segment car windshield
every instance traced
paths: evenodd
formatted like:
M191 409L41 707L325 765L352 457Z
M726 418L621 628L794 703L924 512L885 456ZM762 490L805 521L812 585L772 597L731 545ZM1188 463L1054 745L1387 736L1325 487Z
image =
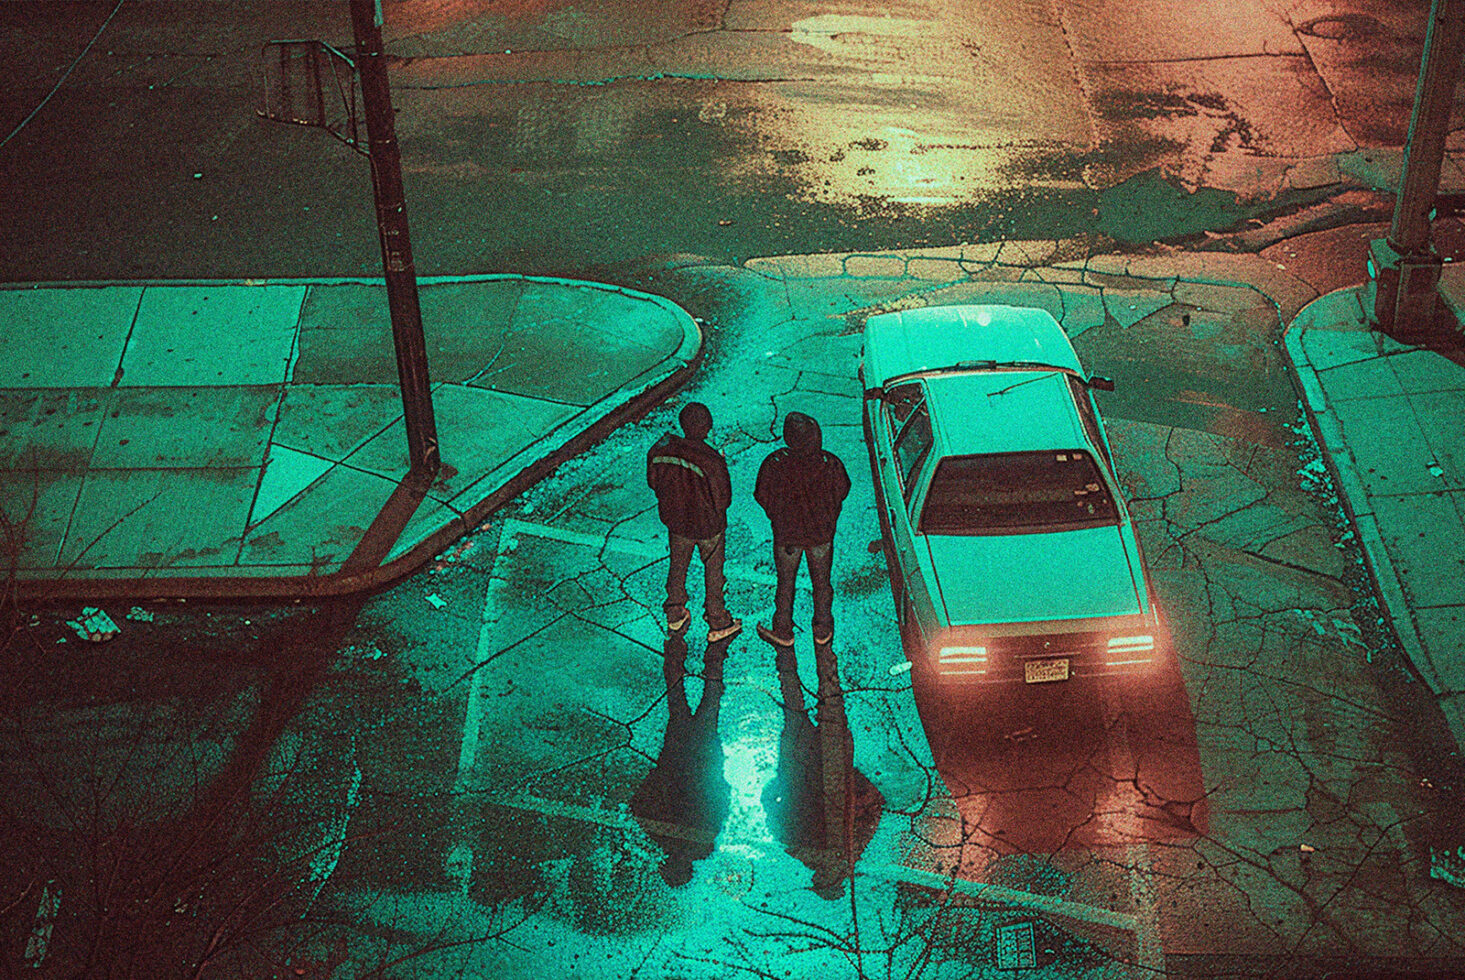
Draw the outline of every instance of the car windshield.
M974 534L1064 529L1114 523L1119 519L1115 504L1090 454L1081 450L1019 452L947 457L938 462L918 525L922 534Z

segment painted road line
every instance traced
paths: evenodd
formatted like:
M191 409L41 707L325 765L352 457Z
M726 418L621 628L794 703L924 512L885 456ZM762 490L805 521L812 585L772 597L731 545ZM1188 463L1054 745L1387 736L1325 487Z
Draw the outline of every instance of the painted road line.
M1134 909L1135 962L1145 974L1163 977L1165 970L1165 957L1160 929L1158 907L1149 844L1142 840L1126 847L1126 862L1131 905ZM1129 739L1127 726L1121 727L1122 709L1115 692L1108 684L1102 684L1101 689L1107 746L1113 772L1138 774L1137 765ZM1136 823L1133 836L1140 836L1136 815L1131 815Z
M454 796L461 798L466 791L468 778L474 767L482 720L483 665L490 654L494 630L501 614L499 592L505 580L500 564L501 558L517 544L513 531L506 527L501 530L488 570L488 577L481 609L479 629L470 672L458 763L452 791ZM475 858L471 842L460 840L451 844L443 856L444 870L448 878L456 883L462 894L467 894Z
M1127 859L1130 896L1135 911L1136 964L1150 976L1165 976L1165 957L1160 929L1157 895L1154 885L1155 879L1148 842L1131 845L1127 850Z
M510 518L502 523L504 537L523 534L578 545L599 551L606 550L648 559L665 559L668 551L663 543L650 544L632 539L577 531ZM776 576L772 573L729 562L724 568L726 578L776 587Z
M932 889L986 902L992 902L1135 933L1142 927L1135 915L1119 911L988 883L956 878L895 863L861 863L857 870L863 875ZM674 824L638 821L623 808L614 809L551 800L520 792L486 797L485 803L633 832L644 829L668 836L696 842L708 842L706 832ZM725 845L744 843L734 834L723 833L712 837Z
M862 865L862 873L987 902L991 902L1113 928L1133 933L1137 927L1136 917L1127 913L1050 896L1032 893L993 884L952 877L899 864Z
M504 555L516 545L516 531L508 525L519 523L511 521L506 523L500 534L488 572L488 578L481 610L479 630L469 678L467 698L457 770L453 788L455 794L463 793L475 762L481 724L484 665L492 649L494 629L501 615L499 592L505 581L500 565Z

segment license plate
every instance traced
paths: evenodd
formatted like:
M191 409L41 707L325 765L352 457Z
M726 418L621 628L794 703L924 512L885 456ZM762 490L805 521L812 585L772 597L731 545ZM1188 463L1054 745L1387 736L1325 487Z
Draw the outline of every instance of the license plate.
M1024 663L1024 681L1029 684L1065 681L1069 678L1069 658L1059 658L1057 659L1031 660Z

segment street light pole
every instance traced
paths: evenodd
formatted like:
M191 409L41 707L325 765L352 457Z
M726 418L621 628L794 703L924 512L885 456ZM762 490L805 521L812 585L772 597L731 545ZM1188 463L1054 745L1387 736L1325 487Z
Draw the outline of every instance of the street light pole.
M1435 313L1441 262L1431 243L1431 223L1440 176L1449 121L1465 35L1465 0L1433 0L1430 19L1403 160L1403 171L1388 238L1372 241L1368 261L1377 280L1374 315L1380 329L1403 342L1422 340L1430 333Z
M429 478L437 474L441 462L430 388L425 343L407 221L400 155L381 36L380 0L349 0L369 147L369 158L393 337L400 383L412 476Z

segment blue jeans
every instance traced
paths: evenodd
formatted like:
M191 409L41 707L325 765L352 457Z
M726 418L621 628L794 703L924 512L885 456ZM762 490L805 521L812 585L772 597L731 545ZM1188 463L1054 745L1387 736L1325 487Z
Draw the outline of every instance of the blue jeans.
M730 625L731 617L724 602L724 585L725 532L719 532L712 537L699 540L685 537L669 531L669 550L670 556L667 583L667 599L663 607L669 620L677 618L685 611L688 598L685 582L694 548L700 555L704 568L704 618L711 628L720 628Z
M832 632L832 541L810 546L788 545L774 541L774 556L777 579L774 616L772 627L773 632L782 637L791 637L793 630L792 611L797 573L801 562L806 556L813 594L813 626L816 632Z

